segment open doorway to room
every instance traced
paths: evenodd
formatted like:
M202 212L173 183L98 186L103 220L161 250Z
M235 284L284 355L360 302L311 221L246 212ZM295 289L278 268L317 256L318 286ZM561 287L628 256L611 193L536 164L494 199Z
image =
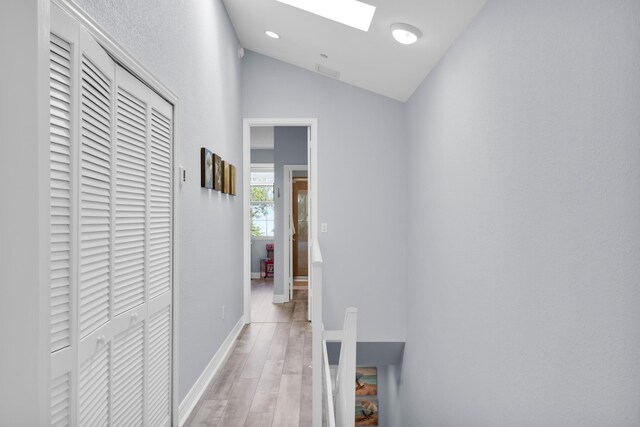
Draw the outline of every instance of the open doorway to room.
M283 207L285 210L283 228L288 232L283 241L284 263L284 287L289 291L289 300L304 299L308 290L309 262L309 222L308 207L309 203L308 194L308 165L283 165L284 184L283 182L284 197Z
M316 206L312 196L317 185L314 175L317 166L314 162L315 150L311 142L317 131L315 119L260 119L254 120L246 119L244 129L244 188L246 213L245 220L245 323L306 321L310 319L310 301L312 297L309 282L311 244L315 235Z
M251 317L254 322L262 322L273 321L278 318L273 306L273 289L275 269L275 201L274 152L274 126L269 126L251 128L250 141L250 158L251 162L249 196L250 201L251 269Z

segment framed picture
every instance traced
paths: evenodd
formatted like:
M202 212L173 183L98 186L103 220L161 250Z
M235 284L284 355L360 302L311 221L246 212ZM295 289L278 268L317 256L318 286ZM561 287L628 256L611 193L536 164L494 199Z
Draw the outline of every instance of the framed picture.
M376 397L360 397L356 396L355 415L355 426L378 426L378 402Z
M226 194L230 194L230 172L229 163L223 160L222 161L222 192Z
M221 157L213 153L213 189L218 191L222 191L222 161Z
M229 166L230 170L230 194L234 196L236 195L236 168L234 165L230 164Z
M203 147L201 149L201 187L209 189L212 189L214 181L213 178L213 153L209 150Z
M355 390L356 396L373 396L377 395L377 367L356 367Z

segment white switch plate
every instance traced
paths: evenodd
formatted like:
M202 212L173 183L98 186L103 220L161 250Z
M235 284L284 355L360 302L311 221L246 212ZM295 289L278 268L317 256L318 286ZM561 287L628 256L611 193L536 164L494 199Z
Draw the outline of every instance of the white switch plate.
M321 223L321 232L323 233L327 233L328 231L328 224L326 223Z

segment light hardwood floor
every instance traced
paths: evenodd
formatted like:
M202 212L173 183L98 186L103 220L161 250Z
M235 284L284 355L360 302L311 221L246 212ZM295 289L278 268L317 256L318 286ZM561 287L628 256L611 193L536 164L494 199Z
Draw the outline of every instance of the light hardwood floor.
M311 325L307 320L307 291L294 291L294 300L284 304L272 304L273 279L261 280L252 280L252 324L245 326L235 343L232 353L213 380L185 426L282 427L311 425Z

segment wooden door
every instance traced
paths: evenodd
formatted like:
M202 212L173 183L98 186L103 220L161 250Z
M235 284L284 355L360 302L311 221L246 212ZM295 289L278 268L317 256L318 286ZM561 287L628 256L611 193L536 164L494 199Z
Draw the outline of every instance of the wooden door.
M292 240L293 277L308 277L308 200L307 196L308 192L308 187L307 178L294 178L292 185L292 214L295 230Z

